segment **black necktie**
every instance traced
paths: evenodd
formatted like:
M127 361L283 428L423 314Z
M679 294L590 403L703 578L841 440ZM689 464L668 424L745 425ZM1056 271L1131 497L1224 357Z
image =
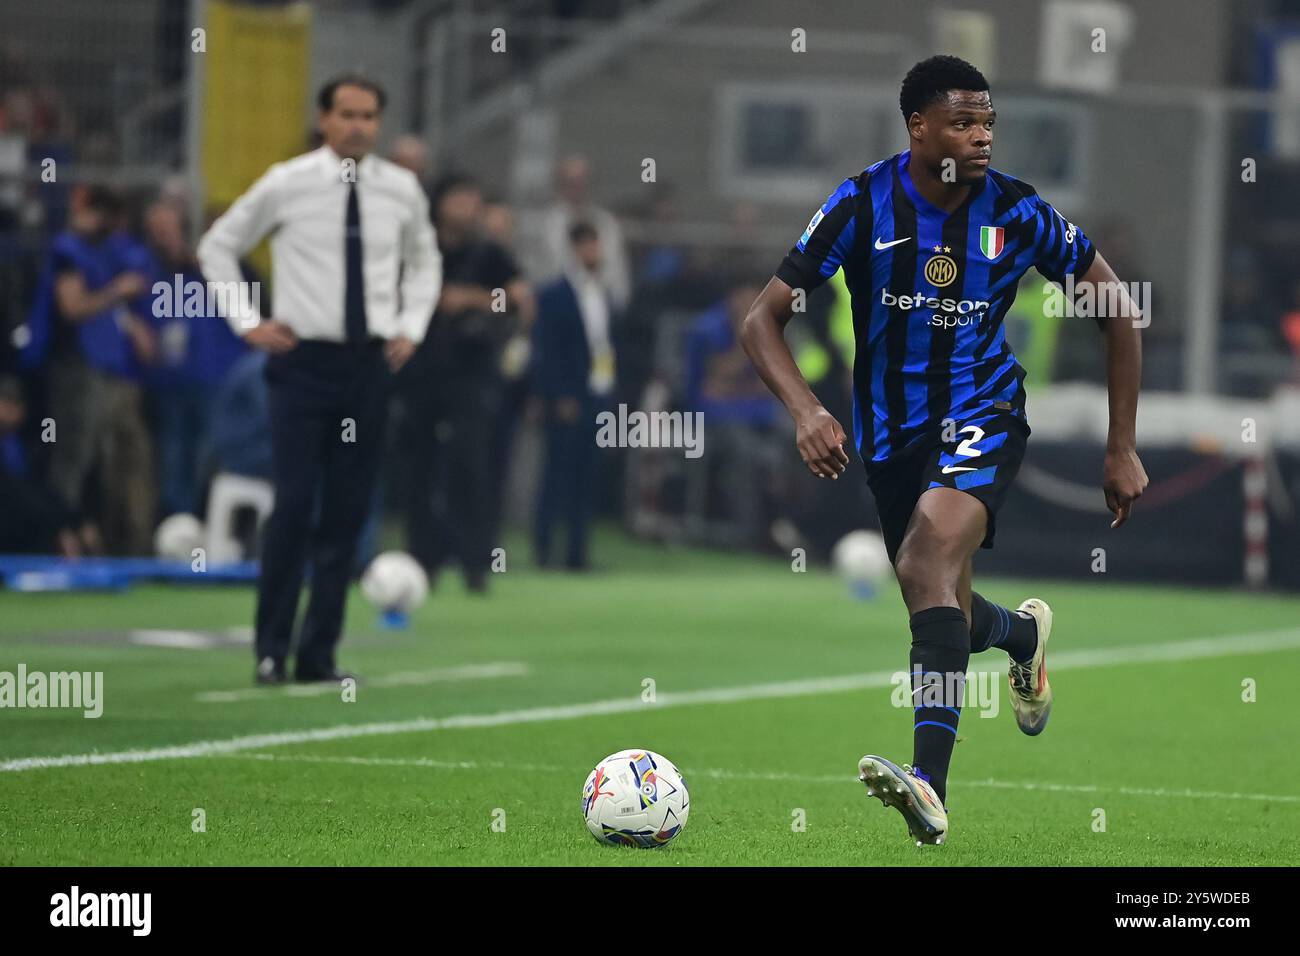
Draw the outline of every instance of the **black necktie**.
M362 249L359 207L356 183L352 181L349 185L346 219L345 246L345 322L346 339L350 343L362 343L368 339L365 309Z

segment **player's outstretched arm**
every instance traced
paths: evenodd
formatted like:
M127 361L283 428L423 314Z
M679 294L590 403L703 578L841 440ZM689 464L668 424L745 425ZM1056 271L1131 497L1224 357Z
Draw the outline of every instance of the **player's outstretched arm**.
M1097 254L1081 282L1076 284L1076 292L1089 283L1093 284L1094 302L1113 302L1118 304L1115 314L1098 317L1103 333L1106 358L1109 407L1109 427L1103 474L1103 490L1107 506L1115 516L1110 527L1118 528L1128 519L1133 503L1147 486L1148 478L1136 451L1136 414L1141 375L1141 342L1142 312L1101 255Z
M793 313L794 290L781 279L773 277L750 308L741 330L741 341L747 355L770 390L783 402L796 424L796 443L802 459L814 475L835 479L844 472L849 459L843 447L846 435L842 427L817 399L800 371L784 338L784 330Z

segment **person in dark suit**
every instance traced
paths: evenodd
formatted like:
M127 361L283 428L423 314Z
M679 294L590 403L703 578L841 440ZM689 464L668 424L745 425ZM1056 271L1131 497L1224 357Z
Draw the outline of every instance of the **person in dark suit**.
M533 535L537 564L547 566L551 560L552 529L558 520L567 525L568 537L565 566L573 571L587 568L587 535L596 466L596 414L614 386L614 355L610 335L610 303L600 279L601 247L597 231L590 223L577 222L568 231L575 256L563 275L540 291L533 340L533 380L545 430L545 461Z

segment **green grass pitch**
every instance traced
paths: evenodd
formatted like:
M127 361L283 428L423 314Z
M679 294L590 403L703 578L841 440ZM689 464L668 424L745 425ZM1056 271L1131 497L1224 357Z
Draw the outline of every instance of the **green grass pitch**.
M1294 760L1295 688L1300 682L1300 597L1136 586L1099 576L1094 584L976 579L983 594L1012 606L1031 594L1050 600L1057 616L1048 660L1057 701L1047 731L1033 740L1017 732L999 679L1001 712L992 720L966 709L949 788L951 839L941 847L916 848L898 815L865 796L855 765L865 751L911 760L910 711L892 706L890 686L818 686L772 691L769 684L905 670L909 640L904 609L895 591L861 602L825 570L796 573L779 560L647 547L602 534L595 553L613 569L580 578L510 566L486 600L468 594L448 575L405 632L380 631L373 611L354 595L341 662L364 677L355 700L251 688L252 657L246 645L196 649L131 644L124 636L135 628L214 632L249 626L253 604L251 589L141 586L123 595L0 595L0 669L104 671L104 714L94 721L67 710L0 710L0 765L24 758L184 748L165 759L0 771L0 864L639 865L1291 865L1300 855L1300 762ZM675 843L658 852L600 846L587 834L579 810L580 786L599 757L630 746L659 750L681 767L692 793L689 823ZM972 658L972 670L1004 670L1005 656L992 652ZM741 687L695 703L674 694ZM415 729L404 723L418 719L459 718ZM1255 681L1256 701L1242 701L1246 679ZM642 701L646 679L654 680L655 702ZM191 827L198 807L205 813L205 833ZM613 700L607 714L579 705ZM243 740L261 734L288 734L287 740ZM341 727L317 740L299 733ZM200 752L191 745L239 740Z

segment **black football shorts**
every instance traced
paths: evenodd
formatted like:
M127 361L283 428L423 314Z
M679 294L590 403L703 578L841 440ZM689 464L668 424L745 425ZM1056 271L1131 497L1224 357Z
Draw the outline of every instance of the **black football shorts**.
M992 548L995 531L995 518L1005 494L1020 468L1030 430L1024 418L1011 412L998 412L958 422L949 432L952 440L946 441L943 427L925 432L886 461L867 463L868 482L874 497L889 558L893 562L920 495L931 488L946 487L964 491L980 500L987 507L988 521L981 548Z

